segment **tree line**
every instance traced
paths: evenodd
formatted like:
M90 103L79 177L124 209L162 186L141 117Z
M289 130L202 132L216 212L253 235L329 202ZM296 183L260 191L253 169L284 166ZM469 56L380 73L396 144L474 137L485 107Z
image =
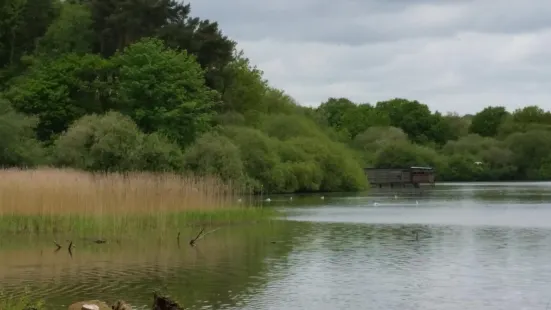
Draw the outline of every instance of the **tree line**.
M362 167L401 167L411 165L429 165L438 169L438 179L449 181L512 180L541 180L551 178L551 140L545 139L551 119L550 113L533 105L510 113L503 107L487 107L475 115L443 115L416 101L398 98L373 104L355 103L345 98L331 98L316 108L303 107L283 91L270 86L260 69L253 66L232 40L223 34L216 22L192 17L190 5L173 0L11 0L0 5L0 164L4 167L33 167L43 165L70 167L91 171L168 171L201 175L217 175L226 180L246 185L257 192L357 191L367 187Z

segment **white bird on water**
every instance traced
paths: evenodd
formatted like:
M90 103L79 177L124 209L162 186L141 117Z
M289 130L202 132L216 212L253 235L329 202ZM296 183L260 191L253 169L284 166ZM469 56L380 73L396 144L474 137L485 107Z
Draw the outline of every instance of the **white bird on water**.
M376 202L373 203L374 206L378 206L380 204Z
M319 197L322 199L320 200L324 200L324 196Z
M268 198L264 201L269 202L272 200L269 198Z
M416 205L419 205L419 203L416 199Z

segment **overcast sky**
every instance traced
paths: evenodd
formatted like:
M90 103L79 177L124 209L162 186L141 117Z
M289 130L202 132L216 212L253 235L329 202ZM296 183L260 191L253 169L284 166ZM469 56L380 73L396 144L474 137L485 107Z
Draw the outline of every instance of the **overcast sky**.
M441 112L474 113L489 105L502 105L511 110L528 105L537 105L551 111L551 0L545 0L275 0L191 0L192 15L218 21L224 33L236 41L253 63L263 70L271 85L284 90L303 105L316 106L329 97L346 97L356 102L375 102L396 97L418 100Z

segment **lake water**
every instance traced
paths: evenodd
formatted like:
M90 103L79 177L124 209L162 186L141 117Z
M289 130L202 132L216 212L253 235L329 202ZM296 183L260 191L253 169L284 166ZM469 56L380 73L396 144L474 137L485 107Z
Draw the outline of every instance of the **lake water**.
M527 309L542 310L551 309L551 183L468 183L464 184L440 184L422 191L374 192L367 194L313 196L287 196L271 197L270 207L285 208L289 213L288 219L270 224L224 227L202 239L193 249L186 242L196 231L183 231L181 246L177 244L176 237L145 237L129 238L99 245L83 240L75 241L77 247L71 256L63 249L55 253L51 237L18 236L0 239L0 290L10 293L21 293L25 286L32 295L45 298L54 309L63 309L71 302L89 299L102 299L109 302L120 298L145 309L151 304L153 289L160 288L169 292L190 309L397 309L451 310L475 309L516 310Z

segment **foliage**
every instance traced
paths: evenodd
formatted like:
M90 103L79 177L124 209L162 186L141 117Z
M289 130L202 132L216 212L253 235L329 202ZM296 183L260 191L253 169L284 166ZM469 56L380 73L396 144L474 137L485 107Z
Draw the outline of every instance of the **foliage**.
M109 86L106 79L102 75L110 69L107 61L96 55L89 54L81 56L73 53L69 53L48 61L36 63L22 75L12 80L10 86L5 95L19 112L38 117L38 123L36 129L36 136L43 141L52 141L58 135L68 128L69 124L81 117L91 113L101 113L105 108L102 99L102 93L107 93Z
M62 135L56 141L53 147L54 161L55 165L72 167L92 171L132 171L136 170L155 171L179 171L183 165L183 157L179 148L157 133L147 135L142 133L131 119L116 112L110 112L105 115L87 115L77 121Z
M36 123L36 119L19 113L15 112L7 100L0 98L0 162L4 167L25 166L33 166L38 163L45 154L43 148L34 138L33 129Z
M551 141L548 137L548 132L541 130L534 130L526 132L518 132L511 135L505 141L514 154L514 158L513 160L520 173L524 175L529 179L545 179L549 177L549 175L541 175L540 171L544 165L547 165L551 148ZM545 172L545 168L541 171L541 172Z
M192 142L197 135L209 129L213 112L217 98L217 93L207 88L204 83L203 72L193 57L188 55L185 51L181 52L165 48L163 42L157 39L144 39L127 47L124 52L113 57L114 65L118 67L118 81L116 90L117 108L133 118L143 132L160 132L184 146Z
M378 168L398 168L416 166L428 166L438 168L442 168L443 164L440 157L435 150L431 148L413 144L407 141L399 142L385 145L375 153L374 166Z
M545 138L551 130L551 113L536 106L529 106L510 112L499 106L488 107L473 115L442 114L415 100L397 98L371 103L356 103L344 97L330 97L317 108L302 107L287 93L270 85L261 72L241 51L236 50L236 43L223 34L216 22L192 17L190 5L178 1L80 0L17 0L0 6L0 165L28 167L43 165L70 167L90 171L158 171L220 176L224 180L250 187L256 192L354 191L365 189L366 183L362 167L400 167L414 165L429 165L437 168L439 180L541 180L551 178L551 141Z
M504 107L487 107L478 113L473 117L469 131L483 136L492 137L497 135L499 127L500 127L508 113Z
M207 176L210 175L216 175L227 181L242 181L244 177L244 169L239 148L233 144L231 140L226 137L213 133L207 133L202 136L190 147L186 151L184 158L184 162L185 168L193 172L197 175Z
M36 53L42 56L49 56L53 57L69 53L85 54L91 52L91 46L93 39L93 32L91 28L92 22L91 12L84 5L70 2L64 2L61 6L59 16L50 24L45 33L37 42Z

